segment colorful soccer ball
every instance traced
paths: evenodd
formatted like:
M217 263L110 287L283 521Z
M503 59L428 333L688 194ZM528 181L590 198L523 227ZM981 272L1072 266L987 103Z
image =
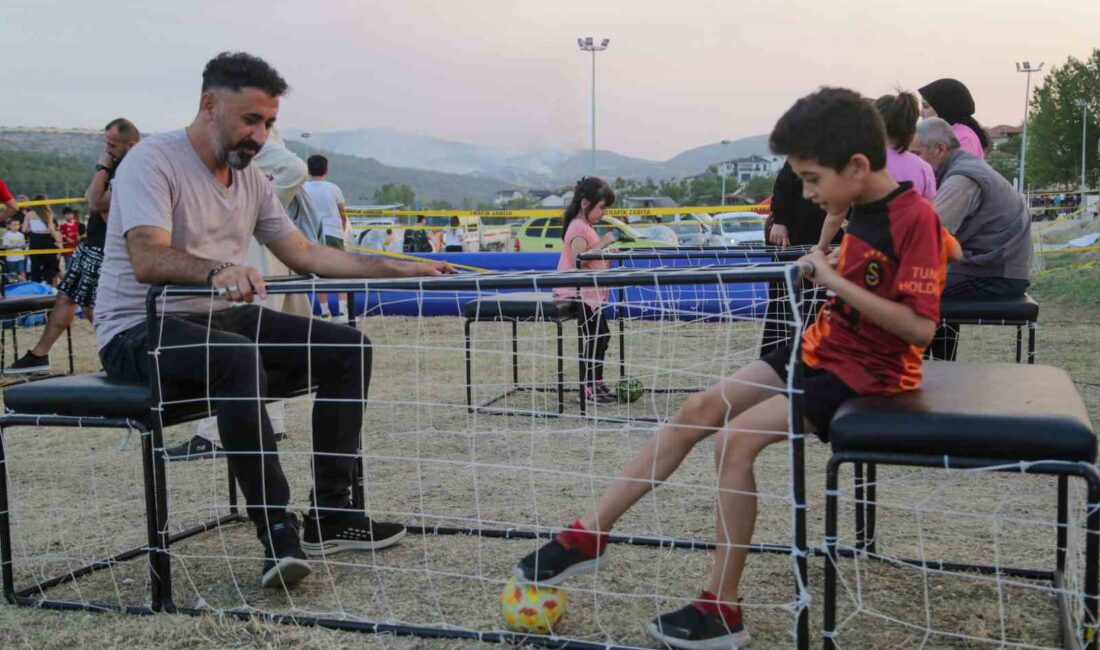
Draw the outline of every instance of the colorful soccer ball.
M617 384L617 397L620 402L629 403L637 401L644 394L644 387L642 383L639 379L631 377L624 377L619 380Z
M508 628L517 632L540 634L553 634L558 628L567 606L567 596L565 591L552 587L537 587L533 585L519 585L513 576L505 585L500 597L502 613Z

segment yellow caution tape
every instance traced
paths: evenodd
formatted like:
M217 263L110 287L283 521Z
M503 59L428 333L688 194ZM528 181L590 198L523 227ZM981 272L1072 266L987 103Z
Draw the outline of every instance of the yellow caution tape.
M1036 254L1047 255L1051 255L1067 253L1080 253L1100 250L1100 245L1094 245L1094 246L1054 249L1045 249L1036 251Z
M76 249L59 248L61 249L44 249L34 250L14 249L0 250L0 257L13 256L37 255L52 254L65 254L73 252Z
M17 203L18 207L22 208L27 207L48 206L75 203L82 203L86 201L86 199L81 197L82 198L70 198L50 199L34 201L30 201Z
M346 209L346 214L350 216L387 216L464 217L478 216L484 218L520 218L561 216L563 209L494 210L471 211L467 210L403 210L381 209ZM700 213L712 214L746 212L758 212L770 210L769 206L761 204L753 205L721 206L687 206L656 208L615 208L607 211L605 215L613 217L634 216L655 216Z
M439 261L405 254L357 246L349 246L348 248L352 250L409 261L432 263ZM477 272L487 272L490 270L484 268L450 262L450 264L456 268Z

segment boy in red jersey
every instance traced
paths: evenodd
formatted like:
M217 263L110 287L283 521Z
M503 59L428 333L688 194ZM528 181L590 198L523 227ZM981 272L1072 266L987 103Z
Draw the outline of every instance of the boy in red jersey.
M843 401L859 395L890 393L916 388L920 381L921 351L931 340L939 318L939 302L946 270L945 250L939 220L931 205L907 184L898 184L885 169L886 139L883 122L871 103L850 90L826 88L799 100L778 122L769 141L774 152L787 155L794 171L802 178L804 195L829 212L850 209L849 226L834 266L819 249L801 259L813 265L813 281L835 293L803 335L803 349L795 362L802 364L806 429L826 438L830 419ZM553 586L574 575L595 571L606 563L608 530L630 507L673 472L696 444L714 433L719 485L715 558L709 583L693 603L651 621L648 632L669 646L690 650L744 646L750 638L738 604L739 588L756 517L757 503L753 464L765 447L787 439L789 409L786 386L793 351L789 346L756 361L707 390L691 396L600 497L595 506L541 548L521 560L513 572L519 581Z

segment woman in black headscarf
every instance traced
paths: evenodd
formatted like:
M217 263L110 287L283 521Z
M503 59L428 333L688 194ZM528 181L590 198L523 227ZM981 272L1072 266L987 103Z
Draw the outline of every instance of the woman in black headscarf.
M990 146L990 140L982 127L973 117L975 106L972 96L966 86L958 80L947 78L935 81L919 89L922 99L922 117L940 117L952 125L952 129L959 141L961 149L984 159L986 147Z

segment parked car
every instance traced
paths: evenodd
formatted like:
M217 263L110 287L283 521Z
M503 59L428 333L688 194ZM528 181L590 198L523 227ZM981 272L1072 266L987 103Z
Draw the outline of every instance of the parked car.
M764 231L765 216L755 213L733 213L723 215L715 221L717 225L710 245L722 246L755 243L761 243L765 242Z
M530 252L561 251L563 243L560 217L536 217L528 220L519 228L517 236L521 251ZM601 236L612 230L617 233L618 240L616 246L620 248L647 248L668 246L664 242L646 238L631 226L611 217L605 217L594 227Z
M386 226L397 231L397 217L367 217L351 216L350 220L352 228L355 233L355 241L358 246L371 249L380 250L384 248ZM396 252L400 251L399 244Z
M512 227L499 220L484 220L479 216L459 216L460 226L464 231L463 248L465 252L513 251L512 240ZM451 217L441 216L432 216L426 218L427 225L434 228L449 228L451 223Z

